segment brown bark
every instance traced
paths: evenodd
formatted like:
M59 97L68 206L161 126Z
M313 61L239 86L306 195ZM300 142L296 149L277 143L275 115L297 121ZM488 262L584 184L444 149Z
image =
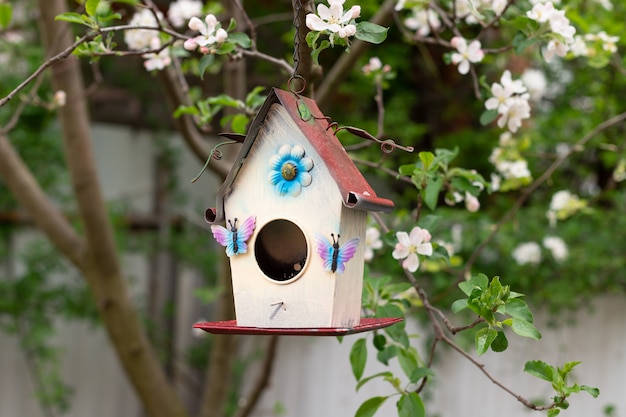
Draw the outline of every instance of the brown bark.
M162 369L153 352L129 296L126 280L122 273L111 225L109 221L99 183L91 141L89 121L79 63L76 58L71 57L52 67L52 82L54 90L64 90L68 98L67 105L59 109L59 117L64 139L65 155L86 239L83 249L77 252L74 248L78 240L66 227L56 223L43 229L51 240L66 254L73 254L70 258L81 271L87 280L97 301L99 310L110 339L125 370L150 417L167 417L186 416L182 404L167 381ZM51 56L72 44L72 34L66 22L55 21L53 17L66 11L65 0L39 0L41 34L47 53ZM27 184L29 191L18 190L20 183L13 179L13 174L3 169L2 173L8 185L15 194L24 196L19 200L39 224L43 224L37 205L46 198L38 193L36 184Z

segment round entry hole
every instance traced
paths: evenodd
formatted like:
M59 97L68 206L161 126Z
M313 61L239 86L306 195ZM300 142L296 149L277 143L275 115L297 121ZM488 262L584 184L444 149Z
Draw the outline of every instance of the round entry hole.
M262 271L269 279L279 282L285 282L295 279L303 270L307 261L308 251L308 247L306 239L302 231L295 223L282 219L268 222L258 233L255 243L255 255L257 263Z

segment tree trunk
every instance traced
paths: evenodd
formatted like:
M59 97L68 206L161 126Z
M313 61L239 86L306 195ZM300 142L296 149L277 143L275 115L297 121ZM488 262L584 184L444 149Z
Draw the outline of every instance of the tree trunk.
M126 280L122 273L111 225L108 218L98 179L91 141L90 126L79 63L76 58L71 57L51 67L53 89L65 91L68 98L66 106L59 109L59 117L64 139L65 154L86 239L79 258L73 259L87 280L92 290L109 337L128 376L149 415L153 417L167 417L186 416L180 401L169 384L148 340L129 296ZM54 20L55 16L66 11L65 0L39 0L41 36L49 57L72 44L72 33L67 23ZM26 205L26 209L35 217L38 208ZM49 236L53 242L59 241L53 236Z

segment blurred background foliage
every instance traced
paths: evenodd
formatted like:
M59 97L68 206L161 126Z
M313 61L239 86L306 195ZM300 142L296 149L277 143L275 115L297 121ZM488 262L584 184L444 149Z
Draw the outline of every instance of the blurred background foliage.
M584 308L592 296L609 292L623 292L626 285L626 215L626 189L623 178L613 175L626 158L623 125L602 132L569 158L527 201L477 258L472 271L500 277L514 291L525 293L530 306L544 306L557 315L569 309ZM410 230L414 224L418 192L412 184L398 181L392 173L401 165L415 162L417 152L443 148L460 150L453 165L475 170L488 180L495 168L488 160L502 133L494 124L482 127L479 121L488 91L477 100L470 77L460 75L454 66L444 64L442 46L410 43L393 23L385 43L371 46L321 111L342 125L354 126L377 133L376 85L359 70L373 55L392 68L395 78L385 81L384 98L385 110L384 137L417 149L413 155L398 150L387 156L375 144L353 151L354 158L381 164L358 164L380 195L393 199L398 209L384 219L398 230ZM535 180L557 158L559 147L570 146L606 119L626 110L623 98L626 93L626 62L618 53L600 68L592 66L587 59L557 60L548 65L537 59L538 50L532 47L519 57L512 52L488 57L485 62L511 71L515 79L531 66L545 72L549 93L532 106L532 117L516 136L527 144L521 151ZM25 270L15 271L10 280L0 280L0 325L4 331L21 332L24 347L46 353L48 336L38 324L57 316L95 320L95 310L82 281L69 274L69 280L49 280L50 274L66 274L62 261L43 242L36 242L20 253ZM107 57L91 62L83 60L93 121L162 130L173 129L171 114L155 79L158 75L146 74L139 57ZM452 263L424 263L418 278L434 303L446 308L461 294L455 286L466 261L523 192L524 188L507 192L481 193L479 211L471 214L462 203L448 208L441 198L437 224L430 231L434 240L453 245ZM11 140L49 194L72 212L60 136L53 112L36 105L28 105L11 133ZM259 50L291 61L293 42L291 1L283 0L245 1L246 10L257 27ZM198 294L206 303L213 300L215 256L207 256L209 233L178 225L161 244L183 262L199 269L207 277L206 291ZM4 96L42 63L43 57L37 34L32 28L25 48L16 43L0 41L0 54L21 58L15 66L5 61L0 77L0 96ZM601 30L620 35L626 14L626 3L615 0L611 13L586 0L564 1L571 22L584 31ZM560 236L570 250L566 260L556 261L545 248L539 264L518 265L510 253L522 242L541 242L545 236ZM129 251L154 251L157 231L149 230L136 234L124 219L126 213L123 205L112 205L121 245ZM566 189L589 201L589 209L551 225L546 215L554 192ZM0 182L0 260L9 256L9 243L18 227L13 215L18 205ZM285 87L288 77L266 62L248 59L245 63L248 86ZM223 93L225 80L217 73L229 63L217 60L203 81L188 77L199 98ZM391 246L384 247L369 264L370 273L402 277L400 266L391 256ZM494 27L484 38L483 47L500 48L499 39L512 39L506 28ZM20 102L15 100L0 109L0 126L7 125ZM327 71L343 52L337 49L324 51L319 62ZM362 2L362 16L371 17L383 1ZM347 147L362 142L345 132L339 135ZM500 73L481 73L483 85L496 81ZM38 96L50 100L53 93L44 81ZM224 131L216 117L207 135ZM202 354L190 352L195 364L202 363ZM154 1L165 11L170 1ZM593 10L593 24L584 17ZM423 206L421 220L430 212ZM33 3L26 13L36 13ZM163 146L165 155L175 151ZM617 45L623 50L624 38ZM118 44L124 44L120 33Z

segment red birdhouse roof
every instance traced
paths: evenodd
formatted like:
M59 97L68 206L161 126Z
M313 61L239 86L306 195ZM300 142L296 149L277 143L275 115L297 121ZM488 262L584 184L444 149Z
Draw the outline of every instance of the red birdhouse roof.
M267 99L252 123L244 141L241 149L226 179L218 191L217 198L217 207L208 209L206 213L206 218L209 223L224 221L224 199L232 190L232 186L249 153L270 108L273 104L278 103L283 106L311 145L322 158L338 187L341 193L344 206L360 210L390 212L394 206L392 201L384 198L378 197L372 188L355 165L334 133L330 120L323 115L314 100L288 91L272 88Z

